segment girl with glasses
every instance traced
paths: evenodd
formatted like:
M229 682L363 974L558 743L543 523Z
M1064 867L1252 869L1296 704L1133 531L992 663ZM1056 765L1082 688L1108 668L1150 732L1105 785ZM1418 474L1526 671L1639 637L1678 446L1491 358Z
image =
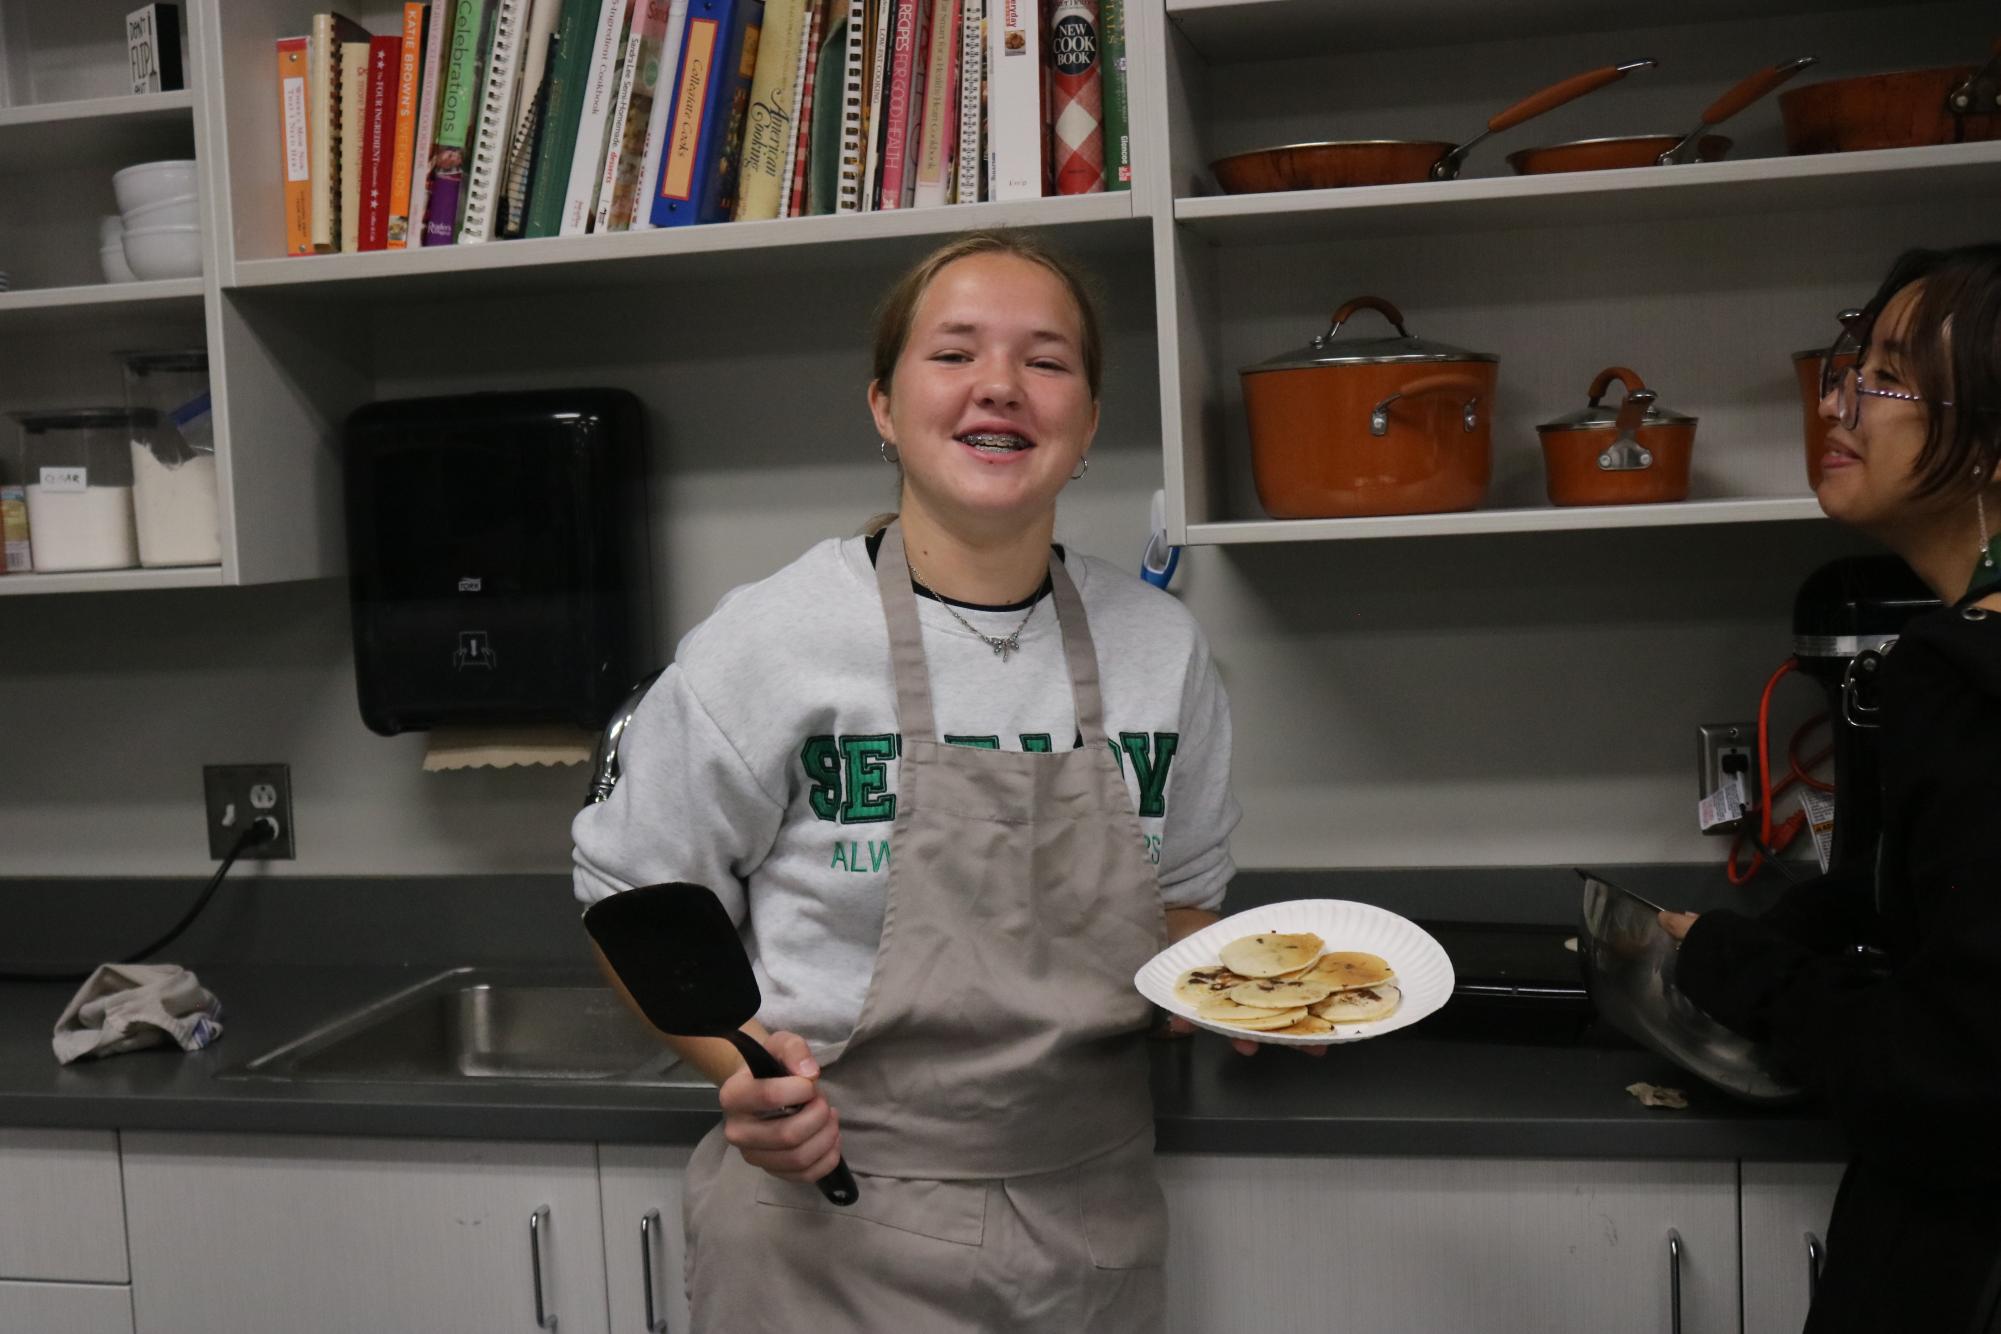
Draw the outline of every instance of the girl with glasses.
M1826 1265L1806 1327L1808 1332L1920 1330L1951 1334L2001 1332L2001 877L1994 821L2001 813L2001 509L2001 244L1904 254L1864 310L1844 316L1845 333L1824 362L1821 416L1830 424L1817 496L1826 514L1877 539L1903 558L1946 606L1910 621L1880 672L1884 825L1874 876L1858 882L1829 877L1799 886L1761 919L1734 913L1662 914L1662 924L1682 941L1676 972L1682 990L1724 1024L1771 1045L1783 1065L1824 1096L1853 1152L1829 1227ZM1887 966L1855 947L1874 946Z

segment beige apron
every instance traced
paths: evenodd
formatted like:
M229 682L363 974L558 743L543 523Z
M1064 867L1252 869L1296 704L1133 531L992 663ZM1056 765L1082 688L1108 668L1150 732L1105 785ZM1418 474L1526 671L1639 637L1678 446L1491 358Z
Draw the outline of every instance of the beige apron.
M1073 752L1031 753L975 749L938 742L916 604L899 525L889 527L877 558L877 577L889 633L902 744L883 932L868 993L852 1037L821 1059L823 1092L840 1114L845 1155L860 1184L861 1200L849 1209L827 1204L814 1186L782 1181L746 1164L715 1129L699 1146L688 1168L688 1280L696 1334L837 1334L841 1331L1156 1331L1162 1324L1166 1212L1152 1166L1152 1112L1144 1038L1150 1010L1130 979L1165 940L1158 887L1120 769L1106 740L1095 650L1076 588L1059 560L1049 566L1082 746Z

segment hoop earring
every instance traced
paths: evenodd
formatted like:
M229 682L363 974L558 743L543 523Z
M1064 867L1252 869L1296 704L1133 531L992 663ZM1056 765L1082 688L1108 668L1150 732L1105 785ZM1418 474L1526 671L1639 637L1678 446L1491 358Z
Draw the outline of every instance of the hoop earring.
M879 453L883 461L893 466L900 465L900 454L896 447L886 440L881 440L879 444Z
M1088 455L1080 459L1078 467L1070 476L1072 480L1082 479L1088 471L1089 465Z

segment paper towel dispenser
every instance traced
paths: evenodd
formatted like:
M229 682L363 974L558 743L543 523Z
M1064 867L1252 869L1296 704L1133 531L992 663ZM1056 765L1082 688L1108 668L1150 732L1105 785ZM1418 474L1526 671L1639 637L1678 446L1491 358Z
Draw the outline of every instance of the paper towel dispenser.
M629 691L651 649L644 413L633 394L617 389L560 389L400 400L366 405L347 419L343 464L357 693L367 727L383 736L438 726L565 722L595 731Z

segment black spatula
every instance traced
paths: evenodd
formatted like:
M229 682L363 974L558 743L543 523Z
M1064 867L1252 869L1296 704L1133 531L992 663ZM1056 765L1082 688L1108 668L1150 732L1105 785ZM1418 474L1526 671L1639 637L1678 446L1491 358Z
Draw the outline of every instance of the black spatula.
M778 1078L789 1073L758 1041L740 1030L760 1009L761 994L736 929L713 891L696 884L670 883L632 889L596 902L584 913L584 925L620 981L650 1023L667 1035L721 1037L732 1042L755 1078ZM858 1200L858 1186L843 1159L816 1184L831 1203L848 1206Z

